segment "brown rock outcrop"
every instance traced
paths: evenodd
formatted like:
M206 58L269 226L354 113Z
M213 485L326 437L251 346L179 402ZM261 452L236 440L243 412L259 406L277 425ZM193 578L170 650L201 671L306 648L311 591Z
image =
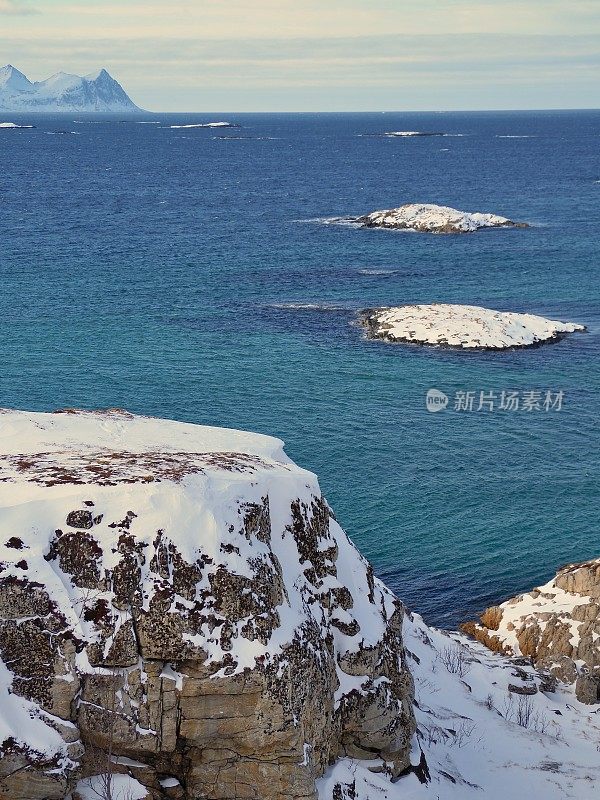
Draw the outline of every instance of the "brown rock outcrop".
M491 649L528 657L539 668L565 683L574 684L577 697L582 703L600 703L600 558L563 567L548 584L488 609L483 613L479 623L471 622L464 625L463 630Z

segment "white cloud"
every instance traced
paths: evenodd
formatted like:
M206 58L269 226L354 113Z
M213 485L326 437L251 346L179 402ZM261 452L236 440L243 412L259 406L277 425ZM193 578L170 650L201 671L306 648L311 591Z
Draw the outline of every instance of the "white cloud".
M27 4L21 3L14 0L0 0L0 14L7 15L28 15L38 13L37 10Z
M478 33L544 34L561 33L586 33L595 25L598 30L600 10L597 0L503 0L417 0L304 0L194 0L180 0L169 3L159 0L124 2L107 1L72 4L65 0L46 4L38 24L21 28L28 36L42 38L60 30L68 32L70 38L114 38L125 39L154 36L158 38L217 38L240 39L278 37L321 36L325 31L334 36L401 34L415 35L436 32L445 34ZM15 6L14 0L0 0Z

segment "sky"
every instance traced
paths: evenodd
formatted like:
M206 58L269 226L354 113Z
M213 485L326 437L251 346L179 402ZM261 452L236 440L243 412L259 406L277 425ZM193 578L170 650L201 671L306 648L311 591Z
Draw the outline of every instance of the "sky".
M60 70L84 75L104 66L142 108L155 111L336 111L582 108L600 108L600 0L327 0L143 0L85 0L0 0L0 64L11 63L33 80L41 80Z

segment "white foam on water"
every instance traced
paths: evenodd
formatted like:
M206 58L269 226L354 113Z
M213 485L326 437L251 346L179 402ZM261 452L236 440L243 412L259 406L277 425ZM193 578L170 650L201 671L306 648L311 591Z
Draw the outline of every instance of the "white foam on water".
M344 306L334 304L320 303L304 303L291 302L287 303L277 303L269 304L268 307L281 310L304 311L348 311L349 309Z
M369 276L388 276L396 274L400 271L399 270L385 269L358 269L358 274Z

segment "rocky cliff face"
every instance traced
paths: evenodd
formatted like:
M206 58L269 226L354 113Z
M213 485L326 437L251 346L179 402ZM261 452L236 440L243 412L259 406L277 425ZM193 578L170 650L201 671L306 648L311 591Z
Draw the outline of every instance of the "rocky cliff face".
M564 683L575 684L576 695L581 702L592 704L600 702L600 558L582 563L569 565L559 570L555 578L545 585L486 610L478 623L468 623L463 629L494 651L529 657L538 668L546 670Z
M403 607L379 581L338 525L321 493L315 476L289 461L278 439L150 419L117 412L41 414L6 412L1 415L0 503L0 799L62 799L86 778L113 769L132 774L152 798L315 800L315 780L341 756L371 761L374 768L398 775L409 766L409 745L414 729L411 676L405 664L402 637Z

